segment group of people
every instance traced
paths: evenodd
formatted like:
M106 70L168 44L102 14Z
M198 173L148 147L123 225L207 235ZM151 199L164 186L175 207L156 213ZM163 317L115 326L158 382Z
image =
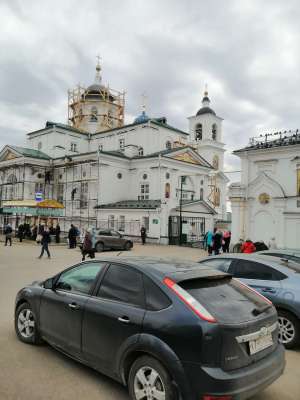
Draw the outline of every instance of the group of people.
M226 231L222 232L219 228L214 228L213 232L209 230L205 235L204 241L206 249L208 250L208 255L213 255L211 254L218 255L222 251L225 253L229 253L230 244L231 238L231 233L230 231Z

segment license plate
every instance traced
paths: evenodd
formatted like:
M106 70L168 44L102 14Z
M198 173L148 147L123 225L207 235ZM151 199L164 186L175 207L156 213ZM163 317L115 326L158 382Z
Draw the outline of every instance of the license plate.
M259 352L273 345L273 341L272 336L271 334L268 334L255 340L249 341L250 355L251 353L251 355Z

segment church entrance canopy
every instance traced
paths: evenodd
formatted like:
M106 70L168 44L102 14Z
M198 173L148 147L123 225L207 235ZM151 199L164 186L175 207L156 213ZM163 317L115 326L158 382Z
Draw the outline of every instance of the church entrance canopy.
M34 200L14 200L12 201L4 201L2 207L2 213L4 214L27 215L41 217L59 217L63 215L64 206L60 203L55 200L45 200L38 202Z

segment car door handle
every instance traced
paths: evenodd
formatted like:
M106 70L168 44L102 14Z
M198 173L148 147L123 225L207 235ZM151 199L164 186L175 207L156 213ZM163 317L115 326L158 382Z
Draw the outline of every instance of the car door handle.
M70 303L68 304L69 308L70 308L74 310L76 310L80 309L80 306L76 303Z
M128 324L130 323L130 319L128 317L124 316L122 317L118 317L118 321L122 323Z
M277 291L275 289L271 288L262 288L263 293L264 292L270 293L274 293Z

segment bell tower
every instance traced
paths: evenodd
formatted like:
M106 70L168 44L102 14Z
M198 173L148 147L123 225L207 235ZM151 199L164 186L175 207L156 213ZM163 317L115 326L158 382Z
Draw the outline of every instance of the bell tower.
M222 143L222 125L223 119L215 114L217 113L210 107L210 100L208 96L208 91L206 86L202 100L202 106L195 115L188 118L189 122L189 126L190 144L197 149L200 155L204 157L216 170L222 171L224 166L224 143Z

